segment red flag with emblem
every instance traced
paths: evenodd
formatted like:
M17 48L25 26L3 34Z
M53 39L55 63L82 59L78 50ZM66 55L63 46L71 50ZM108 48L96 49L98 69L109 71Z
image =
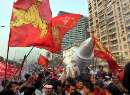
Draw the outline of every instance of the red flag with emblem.
M113 73L117 73L117 70L118 72L121 68L114 59L111 53L110 51L109 53L109 50L101 44L101 43L97 38L93 37L94 43L94 56L95 56L107 61L109 66L110 71Z
M80 14L65 14L57 16L52 19L52 27L57 27L62 36L64 36L65 33L68 32L68 31L76 26L80 19Z
M9 46L12 47L23 47L36 46L47 47L52 45L52 35L51 31L48 31L48 23L47 25L48 20L51 15L50 5L48 0L19 0L14 4L13 11L11 21L10 35L9 42ZM50 14L49 17L44 17L48 14ZM42 13L41 15L41 11L45 14L43 15ZM46 10L50 10L50 11L44 11ZM45 9L45 8L49 8L50 9ZM46 7L44 6L42 5L46 5ZM46 4L43 4L44 3Z
M59 53L61 50L61 46L62 40L64 37L65 33L69 32L68 31L76 26L80 19L80 15L78 14L63 14L65 15L60 15L53 18L52 17L52 22L50 26L51 27L50 30L52 31L53 39L53 46L48 48L47 46L47 48L48 50L54 53Z

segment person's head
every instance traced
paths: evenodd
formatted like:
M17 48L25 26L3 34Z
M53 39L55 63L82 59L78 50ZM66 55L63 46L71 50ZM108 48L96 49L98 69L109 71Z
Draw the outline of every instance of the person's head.
M35 95L35 88L33 87L29 87L24 90L24 95Z
M108 92L112 95L123 95L121 91L119 90L120 89L113 84L111 82L107 88Z
M129 87L130 81L130 61L125 67L124 71L124 75L123 84L126 89L130 92L130 85Z
M83 86L83 81L81 77L78 77L77 80L76 87L77 89L81 89L82 91L84 84Z
M97 80L95 84L95 88L100 89L104 88L104 84L102 80Z
M46 84L43 88L44 93L45 91L45 95L51 95L53 90L53 86L51 84Z
M94 88L94 85L92 83L88 82L84 82L84 91L86 94L84 95L86 95L91 92L93 92Z
M6 88L13 91L14 92L17 90L18 84L17 82L10 82L8 83Z
M102 71L103 71L103 66L101 65L99 65L99 70Z
M24 76L27 81L31 75L27 73L24 75Z

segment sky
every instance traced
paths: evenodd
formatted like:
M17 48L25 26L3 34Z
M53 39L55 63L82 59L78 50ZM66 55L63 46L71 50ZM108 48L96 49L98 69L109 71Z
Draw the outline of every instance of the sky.
M0 7L0 13L1 11L0 18L0 26L6 26L4 27L0 27L0 56L6 57L7 45L8 41L8 37L10 28L9 29L10 20L12 9L13 4L14 0L1 0ZM50 4L53 16L54 18L58 13L60 11L64 11L74 13L81 14L85 16L88 16L88 7L87 0L50 0ZM27 53L29 49L25 48L24 49L22 48L10 48L9 58L11 58L11 59L15 57L23 58L23 55ZM33 53L32 56L34 56Z

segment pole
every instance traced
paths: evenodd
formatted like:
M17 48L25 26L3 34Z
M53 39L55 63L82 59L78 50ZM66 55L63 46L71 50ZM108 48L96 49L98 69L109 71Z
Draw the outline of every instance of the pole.
M26 59L28 57L34 48L33 46L26 56Z
M19 74L19 79L20 79L22 71L25 61L30 54L34 48L33 46L30 51L29 51L27 55L24 55L24 58L21 64L21 66Z
M8 44L7 51L7 52L5 64L6 65L5 68L4 81L4 89L6 87L6 83L7 75L7 70L8 62L9 50L9 46ZM3 24L1 27L0 25L1 28L5 28L5 26ZM8 43L10 39L10 35L9 33L9 38Z
M9 46L8 44L7 53L5 64L6 66L5 65L5 69L4 82L4 89L6 87L6 83L7 75L7 70L8 62L9 50Z
M24 57L22 61L20 70L19 74L19 78L20 80L22 70L24 65L24 63L26 59L26 55L24 55Z

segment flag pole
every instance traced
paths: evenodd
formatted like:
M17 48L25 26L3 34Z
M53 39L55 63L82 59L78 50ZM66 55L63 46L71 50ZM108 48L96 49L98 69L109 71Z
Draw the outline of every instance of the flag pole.
M8 44L7 51L7 53L5 63L6 67L5 65L5 69L4 82L4 89L6 87L6 83L7 75L7 68L8 70L7 66L8 68L8 63L9 51L10 47L9 49L9 44ZM10 41L10 32L9 35L8 42ZM6 26L0 26L4 28Z
M22 71L25 61L30 54L34 48L33 46L28 53L27 55L25 54L21 64L21 66L19 74L19 79L20 79Z
M4 89L6 86L7 72L8 63L9 51L9 46L8 44L7 53L5 64L6 66L5 65L5 69L4 82Z

